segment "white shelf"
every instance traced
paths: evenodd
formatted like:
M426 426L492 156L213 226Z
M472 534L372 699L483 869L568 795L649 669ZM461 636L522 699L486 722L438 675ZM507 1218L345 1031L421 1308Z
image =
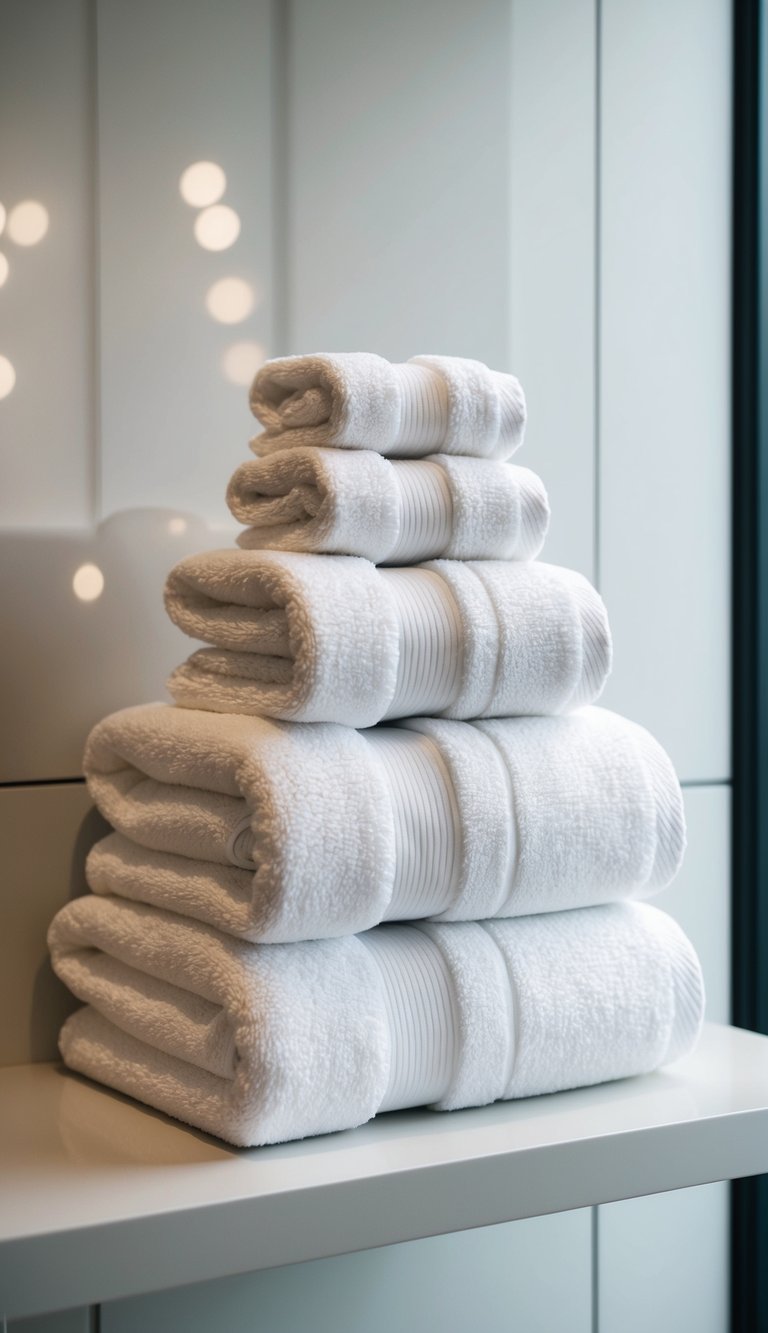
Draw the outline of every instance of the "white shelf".
M657 1074L594 1088L444 1115L424 1111L389 1114L355 1131L265 1149L235 1150L50 1064L0 1069L0 1312L12 1317L83 1304L431 1235L768 1171L768 1037L708 1024L695 1054Z

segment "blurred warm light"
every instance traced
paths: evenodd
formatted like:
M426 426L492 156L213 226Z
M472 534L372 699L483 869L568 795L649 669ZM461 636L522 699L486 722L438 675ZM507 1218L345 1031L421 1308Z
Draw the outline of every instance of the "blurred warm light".
M0 235L3 231L5 226L6 220L6 210L4 206L0 202Z
M224 171L218 164L208 161L200 161L189 166L180 177L179 187L183 200L193 207L204 208L217 202L222 196L226 187L226 177Z
M233 384L245 387L249 386L256 372L266 359L266 353L264 347L256 342L244 341L233 344L225 351L222 361L222 367L225 377Z
M0 354L0 399L4 398L10 394L15 385L16 379L15 371L10 361L4 356Z
M198 243L205 249L216 251L227 249L236 241L240 231L240 219L235 210L226 205L218 204L203 210L195 220L194 231Z
M9 271L9 265L6 256L0 251L0 288L4 285L7 279Z
M104 586L104 577L102 572L95 564L87 563L79 567L73 577L72 584L75 594L81 601L92 601L97 599L102 593Z
M184 518L176 517L169 520L168 527L168 532L172 535L181 535L185 533L187 529L187 522Z
M49 215L45 207L37 201L29 200L20 203L11 209L7 221L8 236L17 244L24 246L32 246L41 241L48 231L49 223Z
M206 296L206 304L209 314L218 322L229 324L241 322L252 312L255 301L255 294L251 284L241 278L231 277L221 279L212 285Z

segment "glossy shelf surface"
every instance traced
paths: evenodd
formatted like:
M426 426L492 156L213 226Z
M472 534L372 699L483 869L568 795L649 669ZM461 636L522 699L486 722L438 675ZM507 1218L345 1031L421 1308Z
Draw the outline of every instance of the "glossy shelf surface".
M423 1110L388 1114L356 1130L269 1148L238 1151L49 1063L0 1069L0 1312L11 1317L58 1309L427 1236L768 1171L768 1038L724 1026L706 1025L696 1053L659 1073L592 1088L445 1115Z

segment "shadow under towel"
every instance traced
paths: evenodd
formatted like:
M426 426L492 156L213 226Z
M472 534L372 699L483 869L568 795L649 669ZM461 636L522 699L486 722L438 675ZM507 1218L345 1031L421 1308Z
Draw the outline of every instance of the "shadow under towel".
M66 1021L59 1042L68 1066L237 1145L259 1145L354 1127L382 1111L426 1104L444 1110L545 1093L646 1073L689 1052L700 1030L704 996L700 968L692 947L676 923L653 907L624 904L495 923L387 925L360 936L277 946L248 945L169 913L123 901L90 896L66 905L51 924L49 940L54 971L87 1006Z
M100 722L89 737L84 763L89 789L100 810L117 831L92 848L87 865L88 884L98 893L120 895L189 915L251 941L282 942L355 933L385 921L425 918L466 920L545 913L656 893L670 882L680 865L685 843L682 795L669 757L643 728L601 708L588 708L564 717L504 719L475 723L422 719L361 732L335 724L293 724L154 705L126 709Z
M598 594L580 573L539 562L439 561L407 568L381 569L357 557L227 550L197 554L180 562L168 576L165 597L168 615L185 633L215 647L197 651L169 677L169 690L182 706L311 722L334 721L362 728L384 720L423 714L462 718L564 713L598 698L611 667L611 643L606 611Z

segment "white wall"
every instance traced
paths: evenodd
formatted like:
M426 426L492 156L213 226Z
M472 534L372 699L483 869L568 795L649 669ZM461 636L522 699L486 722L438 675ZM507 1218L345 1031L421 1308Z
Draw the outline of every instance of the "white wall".
M224 378L221 360L233 342L259 343L265 352L368 347L397 358L425 349L465 353L517 371L529 392L530 424L524 461L545 476L554 509L548 559L577 566L600 583L615 627L616 669L604 701L648 724L671 750L685 782L691 846L685 870L665 901L693 937L704 962L712 1018L728 1015L728 471L729 4L724 0L431 0L374 4L372 0L165 0L7 0L0 52L0 202L39 198L51 213L48 236L27 250L0 235L11 273L0 293L0 349L17 367L16 389L0 403L0 597L17 630L0 657L0 689L8 702L0 816L10 830L3 869L22 892L7 896L0 939L23 940L0 980L32 1013L0 1043L0 1061L48 1057L63 999L44 966L43 923L79 882L84 796L75 779L85 729L108 709L162 693L165 673L186 647L161 614L162 573L185 551L230 539L222 491L252 429L243 391ZM727 1196L718 1186L404 1246L104 1307L106 1333L314 1326L373 1333L378 1327L464 1329L470 1319L458 1273L482 1296L480 1325L555 1333L623 1333L636 1327L726 1331ZM221 162L243 229L233 248L214 254L195 245L193 211L178 195L179 173L198 158ZM209 285L227 275L247 279L258 296L253 312L238 326L215 324L204 306ZM106 572L103 597L85 605L72 596L72 573L86 560ZM85 1333L88 1312L67 1316L66 1333Z

